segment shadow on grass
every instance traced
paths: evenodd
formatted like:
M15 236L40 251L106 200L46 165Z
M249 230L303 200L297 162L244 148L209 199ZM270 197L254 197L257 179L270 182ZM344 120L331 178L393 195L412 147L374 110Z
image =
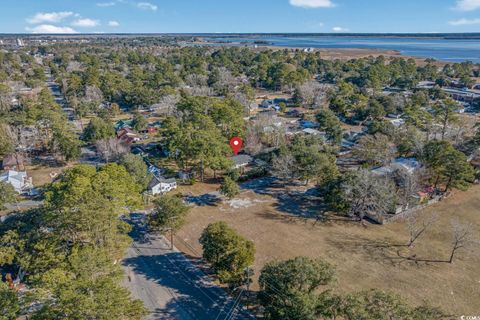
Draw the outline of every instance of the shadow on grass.
M327 241L332 245L342 251L354 254L362 254L369 258L370 261L373 261L387 263L396 266L407 264L420 266L421 265L429 265L439 263L448 263L449 261L441 259L433 259L418 257L412 250L412 248L405 244L397 243L387 238L377 240L373 240L365 237L345 235L340 238L328 238Z
M189 196L185 197L185 201L188 203L193 204L199 206L216 206L222 200L219 194L215 193L208 193L203 195L195 196Z

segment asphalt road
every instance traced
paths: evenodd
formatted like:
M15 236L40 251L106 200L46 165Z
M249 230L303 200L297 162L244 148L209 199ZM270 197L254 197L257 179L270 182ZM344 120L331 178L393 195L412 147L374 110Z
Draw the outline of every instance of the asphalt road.
M256 319L251 315L243 310L241 305L237 305L234 300L227 295L225 291L211 283L206 275L192 264L182 253L175 249L170 251L170 244L165 238L148 234L144 222L145 214L132 214L130 221L134 227L131 236L135 239L132 247L128 250L127 255L123 261L123 266L126 274L124 284L132 293L135 298L142 300L147 308L152 312L148 320L160 319L165 320L173 319L178 320L197 320ZM238 288L237 295L242 291Z

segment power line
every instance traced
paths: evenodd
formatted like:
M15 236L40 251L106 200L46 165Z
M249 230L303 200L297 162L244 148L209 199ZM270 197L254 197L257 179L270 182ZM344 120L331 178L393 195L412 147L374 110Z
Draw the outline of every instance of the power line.
M234 302L233 306L232 307L227 314L227 316L223 319L226 320L230 320L234 313L234 311L237 307L239 304L240 298L244 291L244 289L242 289L237 297L237 298Z

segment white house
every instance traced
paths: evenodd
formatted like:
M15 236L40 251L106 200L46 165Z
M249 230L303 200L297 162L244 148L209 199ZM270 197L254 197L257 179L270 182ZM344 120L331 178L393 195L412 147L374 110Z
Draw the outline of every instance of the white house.
M10 170L6 171L0 175L0 182L3 182L11 184L14 188L16 192L22 194L20 193L26 192L33 188L32 179L31 177L28 177L26 172L18 172L13 170Z
M154 176L150 182L148 186L148 191L149 191L154 195L160 194L164 194L173 190L177 188L177 183L175 178L167 179L160 177Z

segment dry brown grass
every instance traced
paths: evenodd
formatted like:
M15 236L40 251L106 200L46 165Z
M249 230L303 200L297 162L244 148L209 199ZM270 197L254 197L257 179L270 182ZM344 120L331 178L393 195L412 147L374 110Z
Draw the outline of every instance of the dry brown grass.
M424 302L441 307L452 314L478 314L480 310L480 275L479 271L480 257L472 251L462 251L453 264L426 262L415 263L400 257L415 255L420 259L444 260L448 258L451 238L451 219L457 216L460 220L474 224L476 230L480 230L480 186L476 186L466 192L460 192L448 199L421 212L420 217L436 212L440 215L440 221L420 239L414 249L394 245L404 245L408 240L408 233L403 221L384 226L346 222L331 222L314 224L313 220L305 220L282 213L277 209L278 201L270 196L256 194L251 191L243 191L238 198L253 201L250 207L236 209L225 203L215 206L194 207L189 215L187 224L177 235L177 246L190 255L199 256L201 249L198 240L203 229L210 223L217 221L225 221L241 234L255 242L257 252L254 268L256 274L254 288L258 288L256 281L264 264L275 259L286 259L302 255L313 257L321 257L335 264L338 275L337 290L345 292L373 288L393 291L403 296L413 304L420 304ZM196 194L215 190L217 186L200 184L188 190L194 192L199 186L202 190ZM181 243L180 239L186 242L189 246Z

